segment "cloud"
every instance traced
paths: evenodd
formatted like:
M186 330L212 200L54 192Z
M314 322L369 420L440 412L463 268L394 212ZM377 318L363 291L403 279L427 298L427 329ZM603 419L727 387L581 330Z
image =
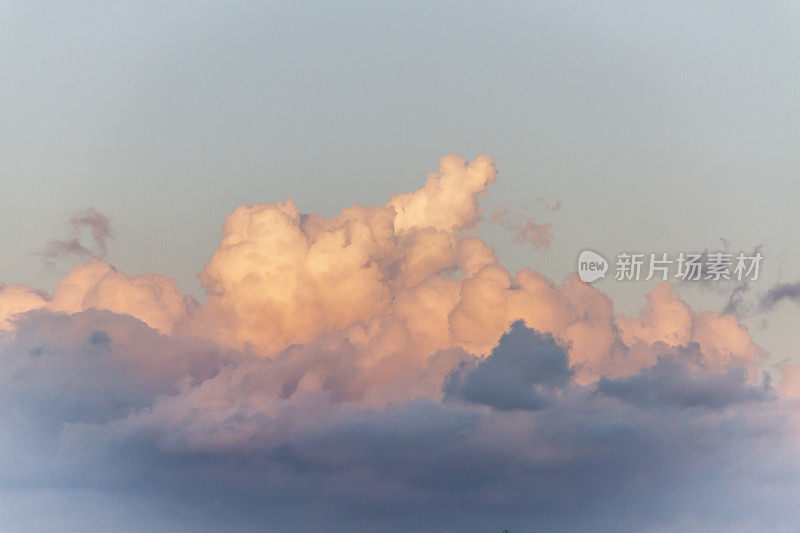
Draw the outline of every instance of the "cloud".
M203 380L215 375L226 356L224 351L201 341L191 340L180 341L160 334L135 318L106 311L91 310L68 315L58 313L32 312L20 321L13 337L3 345L0 378L4 391L2 399L6 406L12 406L16 414L27 419L51 423L105 422L122 417L150 404L155 395L178 391L179 384L185 380Z
M684 408L703 408L720 409L736 403L759 401L765 400L770 392L770 382L767 377L759 387L747 385L747 372L742 367L734 367L721 371L710 371L704 366L702 354L695 351L697 346L692 346L690 350L669 356L659 356L657 363L653 367L642 369L637 375L612 379L602 377L598 383L598 392L637 405L674 406Z
M727 300L722 312L726 314L734 314L740 317L750 317L764 310L759 308L758 303L747 297L752 280L748 279L748 275L743 275L743 279L738 282L732 274L731 280L723 281L708 279L679 279L678 285L689 285L725 296ZM760 254L763 248L763 244L757 244L751 251L744 253L746 257L754 257ZM721 236L720 240L724 251L731 253L735 260L736 254L730 251L731 242ZM709 250L705 249L699 255L699 262L703 264L709 262Z
M95 245L105 254L108 240L113 237L110 221L108 217L92 208L88 208L82 212L77 213L70 218L69 225L77 232L84 228L90 231Z
M68 222L72 236L64 239L52 239L39 254L44 258L48 266L53 266L56 260L71 256L84 257L98 256L103 258L106 254L108 241L114 236L109 218L92 207L71 216ZM93 243L93 247L85 246L81 241L83 231L88 231Z
M789 398L800 398L800 364L789 364L785 363L780 366L781 374L781 379L779 385L779 391L781 396Z
M470 162L451 154L418 190L392 196L383 206L349 206L331 218L301 211L292 200L237 208L226 218L221 243L199 275L208 294L202 303L180 293L175 282L156 273L126 274L96 257L71 269L51 294L17 284L0 285L0 485L5 500L29 509L53 509L41 529L67 529L77 512L87 529L327 530L635 530L692 523L725 529L747 517L767 529L797 524L800 470L795 370L787 366L776 392L758 373L765 354L733 314L694 311L668 282L651 291L639 316L618 314L606 294L570 275L558 284L530 268L511 274L474 230L483 213L479 201L498 176L493 161L485 155ZM74 220L81 231L97 231L93 246L102 248L111 231L89 213ZM0 525L19 524L19 514L0 505Z
M460 398L468 402L487 405L500 410L518 409L529 410L538 410L548 406L552 392L564 387L571 379L574 373L569 369L567 356L563 348L557 345L552 336L542 334L524 326L521 320L511 325L511 330L502 336L498 345L486 359L479 361L473 369L464 368L450 376L445 385L446 396Z
M197 305L193 298L181 294L174 280L152 273L133 276L128 276L95 257L86 263L74 267L57 285L53 295L23 286L12 284L0 287L0 332L14 330L15 317L35 309L46 309L54 312L73 313L91 309L101 309L129 315L164 333L171 333L175 327L183 323L195 309Z
M49 297L44 291L38 291L32 288L18 284L10 284L6 285L0 284L0 331L6 330L10 330L16 315L47 305Z
M739 282L730 293L728 300L723 310L723 313L728 314L736 314L740 316L745 312L744 309L746 308L745 295L749 290L749 284L747 281Z
M333 331L368 323L374 318L387 313L398 298L408 302L416 288L423 292L433 289L426 281L442 272L479 267L474 261L495 261L494 256L459 238L459 232L473 227L481 212L477 200L495 180L496 168L487 156L468 162L453 155L443 159L439 173L430 176L421 190L393 196L386 206L351 206L332 218L302 214L292 201L254 206L241 206L226 218L222 242L199 277L208 291L209 327L213 329L221 314L229 318L224 329L215 332L231 343L250 343L266 352L274 353L292 344L316 341ZM439 284L439 292L456 294L458 286L454 283Z
M532 217L526 217L518 213L513 213L504 207L495 211L492 215L492 220L499 224L503 228L511 232L514 242L521 243L532 243L535 249L548 249L552 240L552 225L546 222L542 223L538 223L536 219ZM549 210L556 210L561 206L558 202L553 208L549 208Z
M561 207L563 203L559 200L552 204L548 204L543 198L537 198L536 201L541 207L548 211L558 211Z
M786 300L796 303L800 303L800 281L795 283L779 283L770 288L760 299L760 307L762 311L770 311L779 303Z
M32 359L38 371L19 372L17 365L3 377L14 382L21 375L39 376L28 385L3 386L5 400L19 407L4 439L32 433L19 422L39 419L56 437L16 452L30 458L4 470L3 486L15 497L20 483L98 491L128 512L150 501L137 520L165 525L191 517L214 529L407 530L415 527L473 529L500 527L587 530L641 529L691 517L701 524L717 523L723 529L745 517L768 528L795 521L796 471L785 455L798 442L778 400L750 388L741 375L729 373L706 394L697 375L682 360L686 354L672 354L632 379L582 386L571 383L564 352L548 337L516 323L491 354L473 367L475 379L494 386L491 401L501 405L490 410L461 390L448 401L412 398L375 409L325 392L324 380L300 379L297 387L285 388L279 380L317 351L290 350L274 359L243 355L227 358L196 345L198 357L174 358L182 345L151 330L134 333L145 342L130 343L115 332L128 327L132 319L104 312L85 312L70 316L29 315L21 321L12 353L20 360L39 334L52 339L50 351ZM544 382L553 389L543 404L530 405L531 396L505 395L503 388ZM63 361L48 372L46 357L57 357L56 345ZM682 403L682 390L700 394L699 400ZM136 369L152 368L160 360L164 370L137 374ZM78 491L71 505L87 505ZM770 502L761 501L759 492L775 494ZM521 369L528 377L521 380L512 375Z

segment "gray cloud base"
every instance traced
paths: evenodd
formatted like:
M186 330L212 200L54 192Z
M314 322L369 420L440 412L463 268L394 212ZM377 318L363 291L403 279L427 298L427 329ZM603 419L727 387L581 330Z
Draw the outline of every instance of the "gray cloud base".
M741 370L713 371L697 368L703 357L693 347L660 357L656 365L631 376L584 386L575 382L564 350L551 338L516 322L486 359L465 356L461 369L442 380L445 401L425 398L374 408L349 401L347 384L357 380L358 370L344 351L314 345L291 348L273 360L228 353L207 343L161 335L130 317L89 310L69 316L34 312L21 319L16 337L2 345L0 411L6 430L0 438L3 493L9 496L0 517L8 526L31 524L42 530L104 529L329 531L434 529L449 530L641 530L649 527L725 529L744 522L778 530L797 521L797 459L784 438L786 413L767 386L750 386ZM320 391L298 387L303 368L338 364Z

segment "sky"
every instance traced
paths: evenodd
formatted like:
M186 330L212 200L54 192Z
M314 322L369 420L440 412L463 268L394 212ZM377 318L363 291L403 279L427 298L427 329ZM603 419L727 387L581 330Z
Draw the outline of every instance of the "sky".
M796 3L465 2L270 2L0 2L0 358L2 459L0 525L6 529L71 530L107 528L285 530L415 529L675 530L791 530L798 493L800 258L796 200L800 195L800 10ZM575 278L577 254L592 248L611 262L619 253L754 252L764 255L760 279L744 284L614 280L613 272L590 286Z

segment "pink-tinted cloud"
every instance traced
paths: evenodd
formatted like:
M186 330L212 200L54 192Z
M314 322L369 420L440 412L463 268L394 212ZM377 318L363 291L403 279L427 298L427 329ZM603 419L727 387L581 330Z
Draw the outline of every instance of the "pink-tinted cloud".
M552 224L545 222L540 223L533 217L528 217L518 213L514 213L505 207L501 207L492 214L492 220L496 222L505 229L511 232L514 242L519 243L532 243L535 249L547 249L552 241ZM554 208L555 209L560 208L560 204Z
M359 526L346 518L348 509L390 529L413 529L412 508L437 528L466 510L464 527L495 526L497 517L506 517L521 528L586 529L598 520L622 529L641 529L666 518L650 510L677 494L683 495L674 521L688 515L715 520L733 505L766 518L773 510L752 494L783 489L776 506L800 494L796 482L783 487L772 474L777 471L799 472L794 368L786 366L777 392L759 372L765 354L735 315L694 311L668 282L651 291L639 316L618 315L607 295L569 274L560 284L529 268L511 274L474 230L483 213L479 201L498 176L493 161L485 155L470 162L451 154L418 190L392 196L384 206L349 206L333 217L303 213L292 200L237 208L225 221L222 240L199 276L208 294L202 303L180 293L174 281L154 273L127 275L97 257L77 266L59 282L52 295L16 284L0 285L0 419L8 430L0 437L2 485L91 486L136 495L157 494L187 513L219 501L233 522L245 518L270 527L293 515L302 529L347 530ZM102 248L111 231L89 212L74 220L77 227L97 229L95 244ZM325 510L326 519L293 511L310 502ZM762 453L796 462L788 466L759 460Z

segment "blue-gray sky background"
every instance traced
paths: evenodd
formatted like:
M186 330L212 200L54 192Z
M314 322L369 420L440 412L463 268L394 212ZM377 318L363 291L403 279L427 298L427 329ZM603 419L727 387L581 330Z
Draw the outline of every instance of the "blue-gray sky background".
M130 275L152 270L177 280L182 291L203 297L197 274L217 246L223 219L235 206L293 198L302 211L331 215L349 204L384 204L391 193L416 189L451 151L468 158L489 153L501 172L484 203L489 214L499 205L517 209L532 204L529 213L553 224L554 241L547 252L516 244L489 223L482 230L511 270L530 265L558 281L573 270L577 253L588 246L611 256L622 250L673 252L720 248L721 236L738 252L763 243L764 271L753 292L800 277L800 236L796 206L800 193L800 9L796 2L543 3L384 2L298 3L97 2L51 3L2 1L0 11L0 280L50 289L73 264L65 261L49 271L36 252L62 233L66 219L89 205L111 217L117 234L105 259ZM798 310L786 302L776 312L747 319L754 338L778 360L794 357ZM603 281L600 286L622 311L635 313L652 284ZM683 286L680 293L697 309L721 309L726 295ZM563 205L552 214L536 207L536 198Z

